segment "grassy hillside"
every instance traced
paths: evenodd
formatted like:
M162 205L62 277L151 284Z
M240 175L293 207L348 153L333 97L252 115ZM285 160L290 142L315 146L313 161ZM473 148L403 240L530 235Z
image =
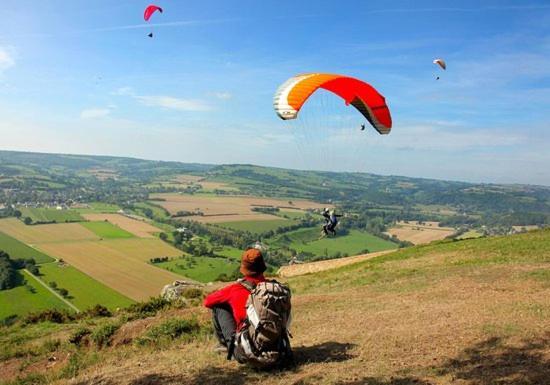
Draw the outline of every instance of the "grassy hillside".
M133 312L102 319L85 319L60 325L48 323L26 325L18 324L0 329L0 345L8 347L0 356L0 372L8 382L19 377L33 383L57 382L132 384L257 384L420 385L443 384L479 385L546 384L550 375L550 229L513 236L437 243L399 251L335 270L289 279L293 292L293 342L297 367L283 372L265 373L250 370L211 351L216 343L209 335L209 312L190 303L186 308L161 310L155 317L144 318ZM92 333L77 346L68 339L85 333L85 329ZM47 360L53 354L58 357L55 367Z

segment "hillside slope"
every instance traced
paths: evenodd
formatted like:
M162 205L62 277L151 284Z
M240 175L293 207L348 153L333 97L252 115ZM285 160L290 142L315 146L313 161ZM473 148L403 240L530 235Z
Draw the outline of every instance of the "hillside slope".
M127 318L116 318L123 326L107 339L111 345L100 349L93 344L77 348L67 342L70 335L83 326L93 329L93 340L101 341L99 327L114 320L89 319L63 325L41 323L24 327L17 325L0 329L0 345L10 348L0 355L0 372L5 380L13 380L18 376L28 379L18 383L125 384L358 384L381 385L428 384L547 384L550 378L550 229L513 236L438 243L406 249L338 269L288 279L294 294L293 342L298 365L292 370L270 373L258 373L228 361L223 356L212 352L215 341L207 336L208 312L200 307L164 310L153 317L124 322ZM168 339L169 320L175 317L189 319L196 323L181 338Z

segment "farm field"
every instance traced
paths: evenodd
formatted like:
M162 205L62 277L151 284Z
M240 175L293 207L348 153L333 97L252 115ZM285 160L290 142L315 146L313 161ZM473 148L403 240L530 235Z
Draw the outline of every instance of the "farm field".
M275 230L281 227L291 225L295 223L295 221L289 220L282 218L277 219L269 220L254 220L246 221L224 222L218 223L218 225L227 228L236 230L247 231L253 233L261 233L266 232L271 230Z
M81 214L98 213L115 213L120 210L120 207L116 205L100 202L93 202L81 205L73 209Z
M235 270L240 264L234 260L222 258L200 257L187 256L182 258L173 259L169 261L156 264L154 265L170 271L193 279L205 283L215 281L220 274L228 274Z
M287 245L299 252L307 252L312 253L317 256L333 255L337 253L352 255L358 254L365 250L372 252L387 250L397 248L397 245L368 233L352 229L348 235L343 235L332 238L327 238L319 239L320 231L317 227L313 228L302 229L287 233L286 235L278 237L274 243L275 246L280 245Z
M40 266L41 279L45 282L48 283L53 281L57 283L58 287L67 289L69 293L68 301L75 305L79 310L84 310L98 304L100 304L112 310L116 310L116 308L121 308L133 303L133 301L114 290L102 284L71 266L67 265L61 265L57 263L49 263Z
M318 209L324 207L325 205L306 200L292 200L292 201L277 199L246 196L206 196L198 194L193 195L175 194L152 194L150 199L165 199L160 201L153 202L163 207L173 215L180 211L186 211L193 212L199 210L205 215L201 217L190 217L188 218L206 223L214 223L234 221L257 220L272 220L272 216L257 212L252 211L252 207L272 207L306 209Z
M99 221L95 222L85 222L81 224L88 229L93 232L98 236L103 239L131 238L135 236L134 235L109 222L103 221Z
M94 279L119 292L125 296L134 300L144 300L159 294L164 285L182 277L151 265L148 263L149 259L157 257L175 257L180 256L182 252L157 239L133 239L119 239L99 241L90 241L40 244L40 249L51 255L63 260Z
M40 208L18 207L18 210L22 213L22 218L27 217L31 218L33 223L50 223L54 222L58 223L73 222L78 222L84 220L80 215L78 211L72 210L62 209L64 210L58 210L54 208Z
M31 276L26 271L21 271L22 277L27 281L27 286L23 285L10 289L0 291L0 320L4 319L12 315L16 315L21 316L33 312L37 312L42 310L54 308L59 309L71 310L69 307L40 284Z
M32 258L39 264L53 261L53 259L40 251L30 247L14 238L0 232L0 250L5 252L9 254L12 259L25 259Z
M388 229L387 233L392 236L395 235L399 240L408 241L416 245L421 244L429 243L433 241L443 239L455 233L454 228L444 227L439 227L439 222L424 222L420 224L414 221L410 221L409 223L399 222L392 228Z
M84 217L91 221L107 221L130 233L141 238L154 238L153 234L162 232L162 230L144 221L133 219L123 215L117 214L99 214L85 214Z
M26 225L16 218L0 219L0 231L27 244L32 245L39 243L52 243L91 240L98 240L99 238L96 234L77 223L46 224L42 225Z

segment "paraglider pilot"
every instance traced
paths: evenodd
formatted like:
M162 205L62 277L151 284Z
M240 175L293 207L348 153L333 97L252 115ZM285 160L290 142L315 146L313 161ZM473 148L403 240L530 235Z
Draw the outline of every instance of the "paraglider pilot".
M335 210L330 210L330 212L328 208L325 208L322 213L323 216L325 220L325 224L323 225L322 232L322 236L328 236L329 234L336 235L336 233L335 229L338 223L338 219L337 218L343 216L341 215L336 215L334 211Z

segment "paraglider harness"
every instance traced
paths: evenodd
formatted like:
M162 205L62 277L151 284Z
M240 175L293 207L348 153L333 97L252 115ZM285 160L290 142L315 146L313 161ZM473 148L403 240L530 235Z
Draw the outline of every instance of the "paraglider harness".
M246 306L247 316L243 324L233 338L228 348L227 360L233 357L240 363L245 363L259 369L267 369L275 367L284 367L293 363L293 356L289 339L291 335L288 329L291 316L291 292L287 286L274 280L267 281L256 284L245 279L237 281L246 288L250 293Z

